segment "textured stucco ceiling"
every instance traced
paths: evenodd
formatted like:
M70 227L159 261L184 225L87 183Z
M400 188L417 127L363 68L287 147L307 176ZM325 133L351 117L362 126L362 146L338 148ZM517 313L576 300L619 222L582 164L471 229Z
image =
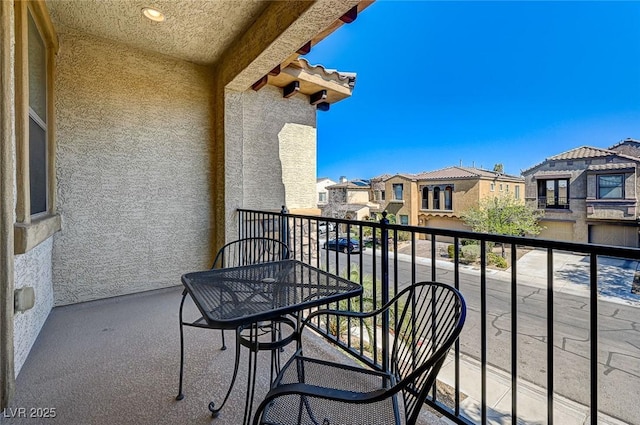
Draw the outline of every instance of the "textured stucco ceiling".
M149 1L127 0L45 0L57 31L64 32L67 28L125 44L134 47L156 52L199 64L214 64L230 43L246 30L265 8L269 2L262 0L160 0ZM141 9L146 6L155 7L164 13L166 20L160 23L151 21L142 15Z

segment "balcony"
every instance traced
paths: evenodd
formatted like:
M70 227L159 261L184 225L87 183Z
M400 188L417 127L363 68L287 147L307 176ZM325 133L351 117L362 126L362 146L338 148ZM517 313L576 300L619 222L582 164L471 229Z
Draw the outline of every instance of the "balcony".
M336 227L358 239L371 242L364 252L345 254L322 249L324 237L315 233L318 217L240 210L238 216L241 236L261 235L262 223L278 218L284 223L282 236L288 241L295 257L332 272L348 276L365 286L365 297L351 304L356 308L380 306L390 295L414 281L435 280L453 285L461 290L468 303L468 318L460 340L440 375L440 384L426 405L453 423L594 424L640 424L640 414L629 408L640 392L639 346L627 342L639 339L636 317L640 306L640 295L634 292L640 250L467 232L335 219ZM323 328L316 329L329 341L374 368L383 368L386 361L380 353L368 353L354 336L361 333L353 326L336 335ZM504 245L508 268L500 268L492 264ZM475 243L477 258L471 261L468 255L470 240Z
M551 198L539 196L538 199L538 209L570 209L570 204L569 199L565 197L559 197Z
M365 286L365 297L352 303L353 308L374 307L413 280L440 280L460 288L469 305L467 324L439 377L441 382L423 410L422 424L518 423L523 424L640 424L640 414L633 407L640 389L638 317L640 296L632 293L635 271L640 259L640 250L577 244L454 231L256 211L239 210L237 231L242 237L266 233L287 240L295 258L352 278ZM49 317L17 381L17 392L1 423L14 424L25 423L20 408L55 409L55 423L129 424L186 423L236 424L244 409L244 383L242 378L220 416L212 421L206 406L211 399L219 399L233 367L233 350L220 351L220 332L186 328L185 400L175 401L179 360L178 307L182 287L171 288L55 308ZM355 338L357 323L336 335L323 328L305 344L316 355L332 359L354 357L374 368L383 368L386 360L379 351L368 352ZM315 229L326 221L337 224L327 237L339 228L371 243L364 252L345 254L324 249ZM488 263L492 244L504 244L510 267L502 270ZM260 358L256 401L267 391L269 372L267 357ZM477 240L480 258L470 265L461 241ZM448 245L454 245L453 258L446 258ZM437 242L444 237L453 239L453 244ZM232 333L227 331L228 345L233 346ZM195 307L189 302L185 307L195 314ZM373 344L379 346L382 340L375 336ZM246 366L244 351L240 374ZM422 240L419 235L426 234L430 240Z

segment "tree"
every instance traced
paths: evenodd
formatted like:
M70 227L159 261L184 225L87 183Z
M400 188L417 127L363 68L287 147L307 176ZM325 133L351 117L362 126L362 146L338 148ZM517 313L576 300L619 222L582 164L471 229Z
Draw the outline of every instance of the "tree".
M538 219L542 216L542 212L526 205L523 203L509 196L500 196L496 197L486 197L480 202L478 207L474 207L462 213L462 220L476 232L514 236L536 235L540 233L541 229L538 223ZM502 247L502 256L505 257L504 244Z
M502 163L496 163L494 166L493 171L499 173L504 174L504 167Z

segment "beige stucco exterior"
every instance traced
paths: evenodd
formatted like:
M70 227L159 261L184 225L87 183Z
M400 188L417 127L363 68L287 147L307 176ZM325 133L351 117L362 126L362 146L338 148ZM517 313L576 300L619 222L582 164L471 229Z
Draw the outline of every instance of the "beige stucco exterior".
M359 2L355 1L289 2L202 2L199 16L184 20L194 3L170 2L166 6L172 13L171 28L182 20L185 26L170 36L151 32L163 29L140 19L140 9L129 2L99 2L100 13L85 13L91 2L62 2L52 1L2 2L0 9L0 91L1 131L0 298L0 399L5 407L13 392L15 379L52 306L96 299L180 284L181 273L209 266L213 254L231 235L227 230L235 226L235 207L278 208L286 203L293 211L315 210L315 109L306 96L283 99L280 89L268 86L253 92L250 86L278 66L285 67L297 58L296 50L310 41L317 43L342 24L338 19ZM14 74L15 63L25 64L25 54L17 58L14 7L24 11L27 6L44 17L38 28L48 34L48 77L54 89L47 98L51 156L54 166L49 168L49 208L46 216L31 223L28 207L28 186L16 183L16 174L22 182L28 175L28 155L14 129L24 136L27 118L23 110L17 120L17 97L13 87L29 88L24 73ZM14 288L35 288L35 307L20 313L13 312ZM196 20L226 23L225 31L207 31L216 40L195 39L200 33ZM21 149L19 168L16 164L17 148ZM49 21L49 7L58 14Z
M484 176L493 174L485 170L481 170L484 175L461 178L423 178L421 174L411 175L402 174L389 177L385 181L385 201L382 208L388 212L396 215L397 222L401 224L401 215L409 216L409 225L464 230L470 230L462 221L460 217L463 212L478 205L483 198L494 196L517 196L524 202L524 182L522 178L496 174L492 177ZM394 199L394 184L403 184L403 200ZM445 207L445 191L451 189L451 209ZM439 192L438 200L439 208L437 208L433 196L433 188L438 188ZM423 198L426 190L427 198Z

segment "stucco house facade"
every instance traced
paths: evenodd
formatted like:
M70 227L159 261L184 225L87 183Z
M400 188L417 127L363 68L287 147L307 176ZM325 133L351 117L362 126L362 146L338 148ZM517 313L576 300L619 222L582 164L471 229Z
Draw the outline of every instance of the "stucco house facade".
M533 207L545 211L540 223L543 229L538 237L557 240L634 247L639 247L639 211L638 195L640 188L637 172L640 161L640 142L633 139L625 139L607 149L587 146L579 147L548 158L523 172L526 182L526 202Z
M316 112L352 94L355 76L312 65L299 57L339 27L354 20L371 2L329 0L318 2L208 1L204 0L163 2L159 21L147 20L137 1L95 1L35 0L0 3L0 295L0 405L6 406L14 391L15 379L52 307L177 285L183 272L209 267L216 249L237 236L235 222L238 208L316 210Z
M369 218L371 203L369 202L370 186L369 182L361 179L347 180L346 177L342 177L340 182L326 187L328 194L328 202L323 206L322 215L327 217L344 218L354 220L363 220Z
M469 230L460 218L462 213L472 207L477 206L482 199L491 196L510 196L524 201L524 180L520 177L472 167L453 166L433 171L414 174L398 174L385 179L385 201L383 209L396 215L396 223L427 227Z
M317 204L318 208L322 209L322 206L326 205L328 201L328 192L327 187L331 186L336 184L336 182L327 177L319 177L316 181L316 186Z

